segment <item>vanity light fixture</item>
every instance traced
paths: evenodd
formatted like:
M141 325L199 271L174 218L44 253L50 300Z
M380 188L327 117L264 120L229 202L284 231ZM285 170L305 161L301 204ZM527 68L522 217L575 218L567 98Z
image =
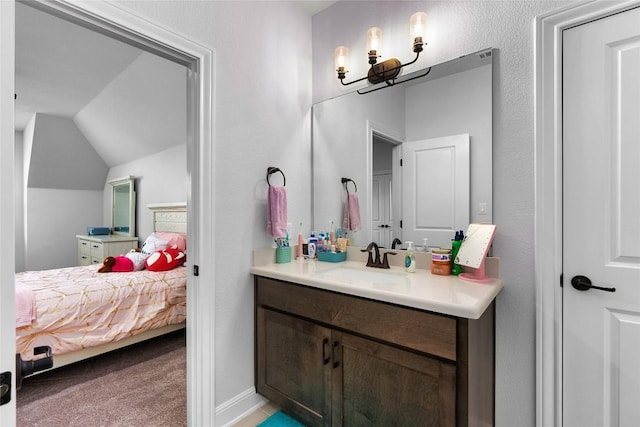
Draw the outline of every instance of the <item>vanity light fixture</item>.
M367 32L367 42L366 47L368 54L368 59L370 66L367 76L345 83L344 80L349 70L349 49L344 46L340 46L335 49L334 58L337 74L341 84L345 86L360 82L366 79L372 84L386 82L387 86L392 86L396 84L396 79L399 75L402 68L408 65L415 63L423 49L426 27L427 14L423 12L415 12L410 19L410 32L413 52L417 54L411 62L403 64L396 58L391 58L379 63L378 64L379 53L382 42L382 29L375 27L370 28ZM425 74L414 78L425 76L430 71L430 67Z

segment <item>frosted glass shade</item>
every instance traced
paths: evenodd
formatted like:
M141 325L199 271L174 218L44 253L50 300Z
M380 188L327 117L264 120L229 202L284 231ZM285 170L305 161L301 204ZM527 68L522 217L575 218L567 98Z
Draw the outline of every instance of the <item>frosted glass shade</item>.
M381 47L382 41L382 29L375 27L371 27L367 32L367 42L366 46L367 52L374 52L378 53Z
M349 65L349 49L344 46L340 46L335 49L334 54L334 58L336 70L337 71L347 72Z
M410 18L410 35L412 44L416 42L424 43L426 35L427 15L423 12L415 12Z

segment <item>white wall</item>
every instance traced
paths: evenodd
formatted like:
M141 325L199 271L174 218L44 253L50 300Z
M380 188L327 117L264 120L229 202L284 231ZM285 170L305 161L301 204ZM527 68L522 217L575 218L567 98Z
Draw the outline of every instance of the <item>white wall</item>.
M26 270L41 270L78 265L77 246L76 234L86 234L86 226L102 226L102 191L53 189L41 188L26 188L26 262L25 266Z
M493 74L493 171L494 221L499 227L494 243L494 254L501 257L501 273L505 286L497 300L496 399L496 426L532 426L535 422L535 320L533 268L534 182L534 52L533 21L535 16L565 5L570 2L532 0L527 2L489 1L350 2L342 0L314 17L313 82L314 102L334 96L343 90L336 82L333 60L333 48L342 44L351 48L351 63L361 64L361 68L353 71L353 76L363 75L366 62L364 35L369 26L381 26L389 36L382 54L398 56L402 62L410 58L407 33L409 16L421 9L428 14L429 26L426 49L416 66L421 68L489 47L497 48Z
M215 83L215 155L216 260L210 261L215 270L216 284L206 284L216 288L215 327L216 350L215 359L216 408L222 408L254 387L254 338L253 283L249 270L252 259L252 248L272 246L273 240L266 235L266 171L268 166L277 166L283 170L287 179L288 217L293 223L310 218L310 116L311 94L311 18L295 4L284 2L242 1L188 2L180 1L144 2L122 1L122 6L215 49L216 58Z
M109 167L125 163L131 159L143 158L151 153L164 150L170 147L186 143L186 68L156 55L143 52L74 117L75 123Z
M123 165L115 166L110 169L105 183L103 197L101 204L103 208L103 223L111 227L112 187L109 181L131 175L135 177L136 205L136 234L142 244L148 235L152 233L153 228L151 211L147 208L147 204L178 202L186 202L188 186L186 143L165 150L158 153Z

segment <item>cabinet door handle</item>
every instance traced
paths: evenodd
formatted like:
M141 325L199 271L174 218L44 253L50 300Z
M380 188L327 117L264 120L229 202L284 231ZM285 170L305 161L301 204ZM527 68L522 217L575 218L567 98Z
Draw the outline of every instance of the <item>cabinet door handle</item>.
M322 347L322 352L323 364L326 365L329 363L330 359L328 354L327 347L329 344L329 340L328 338L324 338L323 340Z
M336 354L336 350L338 346L339 345L337 341L334 341L332 349L332 358L334 362L333 363L333 368L335 368L339 367L340 363L337 359Z

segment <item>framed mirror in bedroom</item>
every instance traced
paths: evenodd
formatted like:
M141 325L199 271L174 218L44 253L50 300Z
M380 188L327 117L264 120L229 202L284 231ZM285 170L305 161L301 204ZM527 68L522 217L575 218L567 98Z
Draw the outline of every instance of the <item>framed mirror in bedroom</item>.
M108 182L112 187L112 219L111 226L113 234L125 236L135 236L136 206L136 198L134 182L136 177L130 176L126 177L117 179Z

